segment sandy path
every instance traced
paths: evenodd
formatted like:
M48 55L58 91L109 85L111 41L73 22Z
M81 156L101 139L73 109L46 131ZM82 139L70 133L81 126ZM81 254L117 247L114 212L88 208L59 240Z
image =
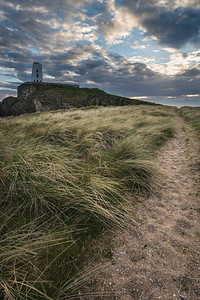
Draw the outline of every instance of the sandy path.
M194 209L198 207L198 195L195 194L196 188L195 184L190 175L185 156L185 144L186 134L182 129L182 120L178 118L179 127L175 137L160 151L158 158L162 169L167 175L160 179L162 185L160 195L153 196L144 203L138 204L137 208L136 218L138 225L134 230L130 230L120 234L118 246L114 250L113 261L109 263L107 270L109 274L106 280L106 285L111 286L118 296L110 299L120 299L125 300L134 299L153 300L162 299L193 300L200 299L200 263L200 235L197 234L200 230L199 212Z

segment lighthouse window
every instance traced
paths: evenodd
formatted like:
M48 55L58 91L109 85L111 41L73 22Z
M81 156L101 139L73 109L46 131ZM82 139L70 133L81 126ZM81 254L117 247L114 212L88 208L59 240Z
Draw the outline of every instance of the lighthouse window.
M38 73L37 76L38 77L39 77Z
M37 74L38 73L38 69L36 69Z

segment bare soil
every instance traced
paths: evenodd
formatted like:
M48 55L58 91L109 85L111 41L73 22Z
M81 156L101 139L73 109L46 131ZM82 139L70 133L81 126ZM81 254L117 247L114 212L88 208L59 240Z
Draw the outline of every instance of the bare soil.
M198 188L197 181L192 177L186 156L185 142L189 135L182 129L183 123L182 118L178 118L178 129L175 137L168 142L161 150L158 155L158 160L164 175L159 178L161 187L159 193L155 194L148 199L137 204L135 218L138 224L131 229L118 232L117 240L117 244L114 250L113 257L104 269L104 290L108 289L113 292L116 296L102 296L102 299L116 299L129 300L133 299L152 300L162 299L193 300L200 299L200 242L199 195L197 192Z

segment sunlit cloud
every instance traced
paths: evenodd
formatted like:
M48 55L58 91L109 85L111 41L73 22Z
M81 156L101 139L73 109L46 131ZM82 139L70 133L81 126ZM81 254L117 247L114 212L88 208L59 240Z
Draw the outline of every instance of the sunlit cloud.
M128 97L131 99L133 99L144 100L149 98L146 96L136 96L132 97Z
M44 81L54 82L72 82L82 85L101 88L111 93L150 101L154 97L163 101L179 101L191 98L198 102L200 91L199 81L200 77L200 39L199 35L200 25L200 5L198 1L174 0L136 0L132 1L126 0L67 0L50 2L46 0L41 1L37 0L33 1L1 0L0 7L0 78L1 82L0 99L7 95L9 90L11 95L16 94L16 88L22 81L30 81L32 62L37 61L43 64Z
M132 50L133 49L144 49L147 47L145 45L141 44L140 45L138 41L136 41L136 43L135 41L133 45L131 45ZM158 50L153 50L156 51L160 51Z
M200 97L200 94L195 94L191 95L183 95L190 98L193 97Z
M106 40L109 44L122 43L122 38L125 38L130 35L133 28L137 26L138 24L137 18L135 18L131 12L125 7L116 7L115 3L117 3L113 0L107 0L105 3L105 8L110 15L111 17L102 21L99 28L101 34L102 33L103 34Z

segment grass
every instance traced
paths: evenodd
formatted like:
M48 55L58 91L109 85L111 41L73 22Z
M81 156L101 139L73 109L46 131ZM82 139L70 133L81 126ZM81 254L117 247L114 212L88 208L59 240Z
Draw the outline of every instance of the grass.
M129 104L136 105L142 105L140 104L149 105L158 105L150 102L134 99L130 99L128 98L111 95L97 88L81 88L70 86L66 86L68 87L60 87L48 89L45 91L40 93L47 95L60 96L64 99L75 101L81 101L91 99L98 99L102 100L112 98L120 98L126 100Z
M200 135L200 107L183 107L180 109L180 113L184 120L190 124L194 128L198 135L199 137Z
M89 88L80 88L69 86L70 87L62 88L52 88L45 91L45 93L49 94L58 95L58 94L63 96L65 98L69 98L73 100L82 100L84 96L85 97L90 96L94 97L98 96L102 97L107 95L107 93L102 90L100 90L96 88L91 89Z
M198 148L197 151L197 157L195 160L195 167L199 172L200 170L200 146L199 142L200 134L200 107L182 107L180 110L180 114L187 123L191 125L195 132L197 139Z
M98 241L102 233L118 226L125 226L133 220L129 208L139 193L149 193L154 186L155 169L155 152L173 135L175 128L174 117L175 109L165 107L137 106L128 106L124 107L104 107L33 114L7 118L0 121L0 202L1 206L0 217L0 245L1 249L0 260L0 299L65 299L75 297L83 284L93 276L94 272L90 267L86 267L85 263L90 255L91 262L98 253L98 246L95 254L90 254L89 250L92 244L98 245ZM106 251L111 251L105 247Z

